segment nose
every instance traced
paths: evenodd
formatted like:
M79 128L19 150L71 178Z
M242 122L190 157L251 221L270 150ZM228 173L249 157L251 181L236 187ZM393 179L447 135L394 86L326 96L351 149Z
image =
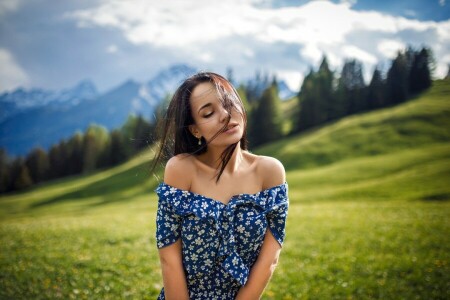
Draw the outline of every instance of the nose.
M231 114L225 109L226 108L222 106L220 112L221 116L220 114L220 121L223 122L228 122L231 117Z

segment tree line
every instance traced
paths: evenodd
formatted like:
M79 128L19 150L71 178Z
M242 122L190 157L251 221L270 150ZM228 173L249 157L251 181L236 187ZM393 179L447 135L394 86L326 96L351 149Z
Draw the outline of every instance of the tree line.
M397 54L386 73L376 67L367 86L364 81L362 63L354 59L345 61L341 71L337 73L331 70L325 55L316 71L311 69L304 79L300 90L295 100L295 111L290 113L290 121L283 115L278 90L278 78L257 73L254 79L244 84L240 84L237 89L247 112L248 122L248 137L251 148L277 140L286 135L295 134L349 115L395 105L407 100L431 86L432 81L433 59L431 51L425 47L417 51L411 47ZM52 146L47 153L43 148L34 148L25 158L19 157L11 161L5 150L0 149L0 193L23 189L44 181L79 174L85 174L98 169L111 167L125 161L153 143L156 127L154 122L147 121L144 117L131 115L122 127L108 132L106 128L98 125L90 125L84 133L78 132L70 138ZM157 119L163 115L170 97L166 97L155 112ZM226 77L236 85L230 68ZM287 130L285 126L287 122L293 125Z
M298 104L299 108L293 132L300 132L319 125L353 114L390 106L401 103L430 87L432 82L433 60L431 50L423 46L422 50L407 49L396 56L386 74L376 67L369 84L365 86L362 63L354 59L345 61L339 77L330 70L326 56L324 57L317 71L311 70L305 78L298 96Z
M34 148L24 157L17 157L11 161L4 149L0 149L0 193L24 189L41 182L72 175L89 173L95 170L111 167L120 164L139 152L150 144L155 128L153 124L141 116L130 115L123 126L110 132L103 126L92 124L83 132L78 132L68 139L62 139L59 143L55 144L47 151L40 147Z

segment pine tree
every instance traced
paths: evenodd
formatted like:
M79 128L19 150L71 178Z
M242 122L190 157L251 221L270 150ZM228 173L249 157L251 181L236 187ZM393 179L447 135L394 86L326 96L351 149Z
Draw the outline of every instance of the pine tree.
M19 157L20 158L17 158L12 162L10 171L11 177L11 182L12 186L11 186L10 190L21 190L31 186L33 182L29 173L29 171L25 163L23 158Z
M294 123L297 131L302 131L314 126L322 124L333 119L335 112L334 93L333 88L334 74L329 68L326 56L325 55L317 72L311 70L304 80L298 97L299 105L298 121Z
M120 130L113 130L110 134L110 145L109 149L110 153L109 158L110 156L110 165L114 166L126 160L128 156L127 157L127 152L124 145L123 136Z
M254 112L252 122L252 139L249 140L253 147L278 139L282 136L282 124L280 102L281 101L278 96L278 89L276 80L273 80L272 84L264 91L256 109Z
M67 162L67 167L69 171L69 174L73 175L74 174L79 174L82 172L83 162L83 134L80 132L76 132L70 139L68 142L68 146L70 150L70 153L69 158Z
M49 175L49 160L47 155L44 149L39 147L32 150L27 156L25 160L25 163L29 171L31 178L34 183L38 183L47 180Z
M316 124L317 116L316 118L317 111L317 107L314 96L315 92L314 91L315 86L314 80L315 74L313 70L311 69L307 76L304 78L301 89L298 96L299 106L299 115L296 127L296 131L302 131L314 126Z
M386 105L385 94L385 84L381 75L380 69L379 71L378 68L375 68L372 77L370 84L369 84L367 97L368 109L372 110L378 108L383 107Z
M388 72L387 79L387 101L389 105L391 105L403 102L408 98L409 82L409 77L408 62L404 53L398 53L397 57L393 60L391 67Z
M341 117L363 111L367 109L367 106L364 95L365 85L362 73L362 64L358 61L354 59L345 61L338 83L338 88L336 106L335 111L337 111L336 116Z
M123 139L124 144L127 154L128 157L132 156L136 151L136 143L135 138L136 128L138 120L137 116L133 114L130 114L127 119L123 126L120 129Z
M105 151L108 141L109 136L107 131L104 127L93 124L89 126L85 133L83 143L83 171L84 173L93 171L99 167L104 165L105 158L101 156Z
M134 131L134 153L136 153L150 145L152 137L153 137L154 133L154 129L152 125L140 115L138 115L135 126Z
M432 82L431 78L430 65L430 51L426 48L422 48L421 52L416 52L414 56L415 58L410 70L409 79L409 91L413 94L418 93L430 87Z
M0 151L0 193L4 193L9 191L11 187L10 182L10 174L9 161L7 153L5 149L1 148Z
M316 75L315 100L317 103L317 124L321 124L333 119L332 114L333 116L333 85L334 75L331 71L329 67L328 61L326 56L324 56L318 71Z
M66 142L62 140L57 144L53 145L50 149L48 156L49 162L49 178L51 179L63 177L69 174L69 171L66 164L69 160L68 149Z
M49 173L49 178L52 179L60 177L59 170L59 166L62 162L62 160L60 154L59 146L57 144L53 144L55 145L52 145L49 151L48 158L49 156L49 168L50 166Z

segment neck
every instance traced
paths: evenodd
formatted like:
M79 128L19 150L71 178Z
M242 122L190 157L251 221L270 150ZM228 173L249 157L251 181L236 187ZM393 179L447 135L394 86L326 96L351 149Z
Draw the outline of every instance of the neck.
M203 162L209 166L215 169L219 169L221 165L222 161L221 160L221 156L223 152L226 148L222 148L208 147L208 151L202 155L204 159L203 158ZM238 170L239 167L243 160L243 155L242 150L240 147L240 142L239 142L233 152L231 157L226 166L223 173L232 173Z

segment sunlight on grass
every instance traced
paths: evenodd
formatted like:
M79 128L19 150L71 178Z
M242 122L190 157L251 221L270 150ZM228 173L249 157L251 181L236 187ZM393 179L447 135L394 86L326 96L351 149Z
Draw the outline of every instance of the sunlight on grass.
M277 157L285 163L289 186L290 206L287 224L287 235L278 266L262 299L449 299L450 283L450 220L450 134L448 94L450 85L438 82L436 87L416 100L396 107L351 117L312 132L265 146L255 152ZM28 192L4 196L0 200L0 299L156 299L162 284L154 235L157 198L153 191L158 182L149 173L151 149L120 166L88 175L70 178L44 184Z

